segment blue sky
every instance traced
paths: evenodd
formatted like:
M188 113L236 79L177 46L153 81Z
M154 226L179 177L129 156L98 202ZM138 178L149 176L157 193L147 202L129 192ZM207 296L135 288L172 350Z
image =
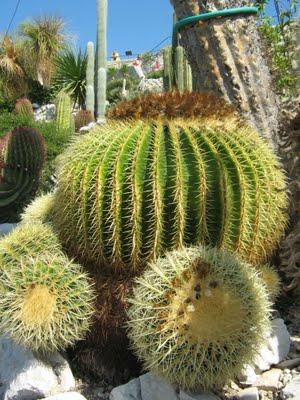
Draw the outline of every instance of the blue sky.
M171 31L172 17L172 9L169 0L109 0L108 41L109 56L113 50L117 50L120 54L124 53L126 49L130 49L135 53L141 53L150 50L161 41L170 35ZM74 36L77 46L84 47L89 40L95 41L96 31L96 0L21 0L17 14L12 25L12 30L17 27L20 22L33 16L44 14L56 14L62 16L67 24L68 31ZM0 33L5 31L15 7L17 0L0 0ZM269 7L269 13L275 15L275 10Z

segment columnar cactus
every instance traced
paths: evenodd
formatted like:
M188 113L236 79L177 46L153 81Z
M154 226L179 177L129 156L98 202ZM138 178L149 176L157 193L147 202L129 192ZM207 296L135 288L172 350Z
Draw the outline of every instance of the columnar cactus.
M195 94L164 94L135 100L127 103L128 117L140 117L149 102L157 116L153 119L123 122L109 122L105 127L100 127L72 145L63 157L56 195L55 223L63 243L71 252L103 268L107 266L111 272L135 272L149 260L155 258L169 250L196 243L207 243L230 250L249 262L260 263L273 251L284 229L286 220L284 209L286 205L284 176L280 169L280 164L266 143L250 128L232 117L219 121L223 114L220 107L218 117L200 118L201 113L208 113L219 106L217 99ZM177 111L182 118L185 111L189 118L164 119ZM124 102L119 107L121 112L127 109ZM224 105L223 115L229 112Z
M48 226L32 224L22 224L0 242L0 284L1 288L0 311L0 328L1 334L8 334L17 342L33 350L51 351L63 348L83 338L90 325L90 318L93 311L93 305L94 294L90 280L82 271L81 267L71 262L61 251L54 234Z
M169 47L166 47L163 51L163 61L164 65L163 74L163 79L164 87L165 91L169 91L172 90L173 86L173 73L172 54L172 49L169 45Z
M187 390L208 389L222 386L239 375L245 364L252 362L269 329L270 305L263 281L251 266L239 262L228 253L212 249L197 247L167 253L166 258L159 258L156 263L152 263L141 277L137 279L128 313L129 336L135 350L146 368Z
M106 97L106 85L107 55L107 0L97 0L98 8L97 38L97 58L96 62L97 78L97 116L100 121L105 121Z
M34 112L33 113L33 108L31 103L30 100L26 99L27 98L17 99L15 106L15 113L20 116L25 117L33 118Z
M70 129L72 125L71 104L71 100L70 96L66 93L62 91L58 94L56 101L56 123L59 130L65 130Z
M164 85L165 91L171 90L175 88L181 92L186 91L192 91L193 87L193 82L191 69L189 64L186 58L184 50L182 46L178 46L174 48L174 55L172 47L166 47L163 52L164 64Z
M263 53L255 14L246 16L242 14L224 18L215 18L203 23L199 22L187 25L180 30L180 42L184 47L193 72L194 89L198 91L212 91L217 95L221 95L228 101L238 106L240 111L259 132L263 136L269 139L271 143L277 144L278 120L278 107L272 87L271 77L267 65L267 61ZM242 4L244 6L252 6L254 2L249 0L241 2L234 0L183 1L179 0L171 0L179 20L188 17L209 11L238 7Z
M94 116L95 110L95 81L94 83L95 77L95 61L94 46L93 42L88 42L87 47L87 61L86 82L86 109L91 112L92 116Z
M105 68L99 68L98 71L98 91L97 95L98 103L98 121L100 122L104 122L105 120L106 100L107 78L107 72Z
M45 156L45 146L43 137L35 130L31 128L17 128L3 137L0 141L0 169L1 173L0 180L0 221L3 222L11 218L16 217L16 213L34 196L38 187L39 179Z

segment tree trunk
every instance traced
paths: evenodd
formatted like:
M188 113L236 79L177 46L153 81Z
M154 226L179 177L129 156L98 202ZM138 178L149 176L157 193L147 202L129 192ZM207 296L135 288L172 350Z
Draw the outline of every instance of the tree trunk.
M193 72L194 82L194 89L198 91L211 91L237 106L238 110L250 121L253 126L277 148L278 118L278 105L272 87L270 73L264 56L261 49L260 37L257 25L257 16L253 15L242 15L212 19L205 22L198 22L187 25L180 30L181 43L185 48ZM178 18L179 19L198 14L204 11L220 10L226 8L245 6L253 6L253 1L221 0L210 0L206 1L194 0L171 0Z

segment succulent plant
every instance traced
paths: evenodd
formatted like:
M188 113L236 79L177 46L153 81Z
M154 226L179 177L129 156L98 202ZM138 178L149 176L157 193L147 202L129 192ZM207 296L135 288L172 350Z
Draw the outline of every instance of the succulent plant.
M4 265L17 262L23 257L38 256L44 252L52 252L57 253L61 251L61 246L57 237L50 226L46 225L47 224L29 222L18 225L12 232L0 240L0 264Z
M23 98L17 100L15 106L15 110L14 110L16 114L24 117L28 117L33 118L33 116L34 114L32 105L29 99Z
M130 299L128 333L138 357L142 360L145 368L188 390L219 388L239 374L244 365L252 361L256 355L257 349L263 342L269 327L270 306L263 281L252 267L238 261L228 253L220 250L197 247L171 252L151 264L141 277L137 278L132 298Z
M269 295L270 300L273 302L276 300L280 293L281 289L281 281L278 273L274 267L266 264L267 265L259 266L256 268L265 284Z
M51 217L54 204L54 193L48 193L38 197L31 202L25 209L23 213L21 214L21 218L23 223L46 223L51 222Z
M11 219L16 218L19 211L34 195L38 187L39 179L45 156L45 146L43 137L35 130L31 128L16 128L0 139L0 169L1 173L0 182L0 221L4 222Z
M94 43L92 42L88 42L87 47L87 60L86 81L86 109L91 112L91 115L94 116L95 108L95 62Z
M152 120L129 121L125 122L112 121L88 134L72 145L63 156L55 202L54 222L63 244L74 254L86 262L90 261L102 268L106 266L113 272L134 273L149 260L156 258L169 250L192 244L207 243L238 253L243 259L255 264L260 263L273 251L283 231L286 220L284 209L286 202L284 177L278 161L266 143L249 127L242 121L227 117L221 122L218 117L228 113L225 105L214 118L177 118L166 120L160 115L175 112L192 115L194 111L200 108L200 100L188 108L187 95L171 95L150 97L149 103L158 117ZM144 116L143 100L128 102L128 110L138 117ZM183 100L181 104L174 102L174 109L164 100L173 96ZM213 100L203 108L202 114L207 115L214 105ZM197 99L197 94L192 94L192 98Z
M90 325L90 320L93 310L94 293L90 279L82 271L80 266L72 262L61 252L55 236L49 227L38 224L23 224L0 242L0 286L1 290L0 309L0 329L1 333L9 334L15 341L35 351L51 351L64 348L83 338Z
M79 110L75 117L75 128L76 132L79 132L80 128L81 128L88 125L89 123L94 122L94 118L92 114L89 110Z
M56 122L58 129L62 131L70 129L72 126L72 121L73 117L71 113L71 100L70 96L66 93L62 91L57 95L56 104Z

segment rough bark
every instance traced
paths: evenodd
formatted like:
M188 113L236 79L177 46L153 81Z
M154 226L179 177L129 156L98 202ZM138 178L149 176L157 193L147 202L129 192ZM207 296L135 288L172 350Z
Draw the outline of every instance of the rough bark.
M238 16L214 19L204 22L199 22L188 25L180 30L181 43L185 48L193 73L195 90L202 91L210 91L222 96L228 101L236 105L241 113L258 129L261 134L277 147L278 121L278 105L272 86L270 73L261 48L260 37L257 25L257 17L253 15L238 15ZM253 1L221 0L210 0L206 1L194 0L171 0L178 19L198 14L204 11L243 6L253 6Z

